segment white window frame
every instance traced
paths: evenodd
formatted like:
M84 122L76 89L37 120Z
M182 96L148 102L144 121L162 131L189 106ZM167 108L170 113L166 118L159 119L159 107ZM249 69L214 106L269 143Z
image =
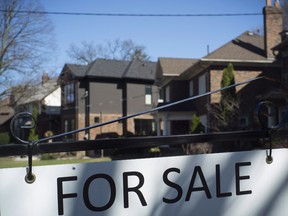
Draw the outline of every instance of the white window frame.
M146 85L145 88L145 105L151 105L152 103L152 86L150 85Z

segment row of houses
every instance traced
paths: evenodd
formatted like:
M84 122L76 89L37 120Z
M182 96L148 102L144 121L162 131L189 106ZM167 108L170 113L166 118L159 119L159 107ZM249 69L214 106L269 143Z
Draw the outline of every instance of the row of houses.
M98 59L87 65L65 64L58 78L53 80L45 76L40 84L34 96L24 96L14 104L13 112L24 111L33 112L32 108L28 109L28 104L37 104L39 116L38 115L39 136L43 137L48 135L61 133L117 119L177 101L183 99L219 89L223 71L229 64L233 65L235 72L235 82L241 82L252 78L264 76L271 79L263 79L243 85L237 87L237 93L240 100L240 113L238 121L242 129L259 129L258 122L255 118L255 107L260 101L267 100L274 102L277 106L275 112L278 114L268 118L268 124L276 124L284 115L287 102L287 95L283 89L287 86L287 48L286 33L283 29L282 10L277 0L274 4L267 0L266 5L263 9L264 27L264 36L247 31L200 59L159 58L157 62L144 62L137 59L130 61L125 61ZM208 126L213 118L208 108L210 104L220 103L220 92L194 100L162 109L158 111L138 116L76 134L64 138L73 140L94 139L100 137L163 135L173 135L190 133L191 120L194 113L198 115L207 132L212 129ZM0 115L1 130L5 130L5 123L9 122L12 112L8 112L8 107L1 106ZM47 85L54 86L49 90Z

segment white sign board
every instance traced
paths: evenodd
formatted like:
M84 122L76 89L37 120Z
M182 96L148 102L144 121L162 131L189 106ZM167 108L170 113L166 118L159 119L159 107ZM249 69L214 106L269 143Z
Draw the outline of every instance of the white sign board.
M245 215L262 216L279 216L288 215L288 150L284 149L273 150L273 164L266 164L266 150L243 152L171 157L119 161L100 163L94 163L37 167L33 167L33 172L36 176L36 181L32 184L27 184L24 180L26 173L26 168L0 169L0 216L55 216L59 215L74 216L84 215L121 216L187 216L195 215L204 216L241 216Z

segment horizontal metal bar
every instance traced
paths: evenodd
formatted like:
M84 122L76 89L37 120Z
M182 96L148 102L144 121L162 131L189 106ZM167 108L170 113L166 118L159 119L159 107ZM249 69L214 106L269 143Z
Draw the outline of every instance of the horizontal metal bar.
M32 150L32 154L56 153L61 152L84 151L90 150L111 149L119 149L138 148L168 146L166 145L172 146L191 143L212 142L214 143L232 140L251 140L264 139L269 137L269 131L242 131L218 133L194 134L186 135L166 136L144 137L119 138L115 139L102 139L82 141L70 142L39 143L34 145ZM27 155L27 144L9 144L7 145L0 145L0 156L6 156ZM277 132L279 136L288 135L287 131L281 133Z

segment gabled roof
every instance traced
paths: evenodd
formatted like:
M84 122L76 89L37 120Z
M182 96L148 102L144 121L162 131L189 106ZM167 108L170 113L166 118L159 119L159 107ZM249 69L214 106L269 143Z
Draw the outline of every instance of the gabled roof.
M174 58L159 58L158 60L158 64L157 71L160 70L162 71L163 76L178 76L189 68L198 61L198 59L194 59Z
M159 86L164 86L172 80L179 76L199 61L198 59L178 58L159 58L158 61L156 71L156 84Z
M265 54L264 41L264 37L261 36L254 33L250 32L247 31L242 34L208 55L205 57L201 59L204 60L228 60L249 61L267 61Z
M251 65L257 65L265 63L271 63L274 61L266 58L264 43L264 37L247 31L242 34L209 54L196 63L182 74L179 78L184 80L186 79L190 79L197 74L214 64L223 64L227 65L229 63L234 63L232 64L238 63L243 64L243 63Z
M17 92L15 96L19 95L20 98L15 98L16 100L17 105L21 105L30 103L34 102L38 102L42 100L58 88L60 87L57 83L57 79L51 79L46 82L38 85L32 85L24 87L24 92L17 94Z

